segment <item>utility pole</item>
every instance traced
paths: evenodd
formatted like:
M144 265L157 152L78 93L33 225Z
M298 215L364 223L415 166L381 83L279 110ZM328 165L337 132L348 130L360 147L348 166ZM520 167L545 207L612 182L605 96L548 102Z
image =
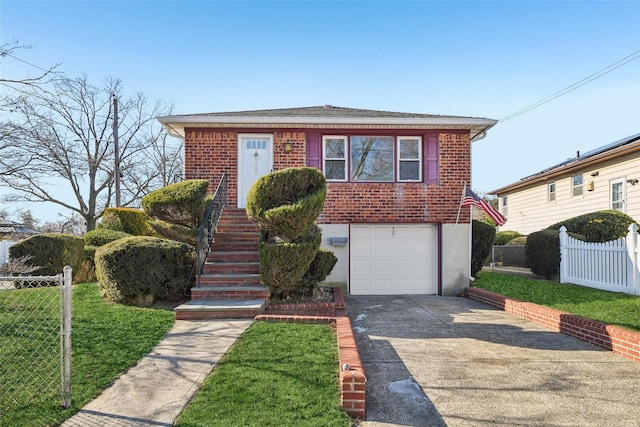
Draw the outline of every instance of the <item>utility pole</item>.
M121 207L120 188L120 162L119 153L118 130L118 101L114 94L113 100L114 110L113 132L114 140L114 155L115 167L114 171L115 177L115 197L116 207Z

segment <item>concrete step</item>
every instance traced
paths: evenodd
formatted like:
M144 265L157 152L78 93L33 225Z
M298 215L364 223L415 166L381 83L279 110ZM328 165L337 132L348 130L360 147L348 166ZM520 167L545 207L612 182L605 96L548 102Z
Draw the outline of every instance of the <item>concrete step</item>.
M221 319L246 319L253 318L263 311L266 303L266 299L254 299L250 300L192 300L175 308L176 320L198 320Z
M239 273L260 274L260 263L256 261L250 262L225 262L218 261L214 262L206 262L202 271L206 274L226 274Z
M248 300L269 298L269 290L261 286L209 286L207 287L195 287L191 289L191 295L192 301L199 300L237 300L241 299Z
M202 274L200 277L200 281L197 287L218 286L260 286L260 274L241 273L221 274Z

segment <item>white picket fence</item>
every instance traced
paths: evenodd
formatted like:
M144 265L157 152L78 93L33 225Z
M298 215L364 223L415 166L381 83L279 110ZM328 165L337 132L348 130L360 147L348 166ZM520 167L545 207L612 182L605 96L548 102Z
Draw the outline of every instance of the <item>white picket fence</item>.
M635 295L640 295L640 240L638 236L638 227L635 223L629 227L627 236L615 240L602 243L583 242L569 236L564 226L560 228L560 283L570 283L615 292L620 292Z

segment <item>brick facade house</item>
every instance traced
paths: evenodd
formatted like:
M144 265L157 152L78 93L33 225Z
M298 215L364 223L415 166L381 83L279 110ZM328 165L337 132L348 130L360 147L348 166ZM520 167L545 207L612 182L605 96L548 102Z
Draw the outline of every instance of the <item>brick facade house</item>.
M327 106L171 116L158 118L171 135L184 139L184 175L186 179L207 178L214 189L223 173L227 173L230 206L244 207L248 190L256 179L269 172L295 166L311 166L322 170L327 179L328 189L325 207L317 221L323 231L322 246L332 250L340 260L326 282L346 284L351 294L428 294L451 295L468 285L470 262L470 241L469 208L463 208L457 225L460 197L465 183L470 184L471 142L482 139L497 121L482 118L430 115L344 108Z

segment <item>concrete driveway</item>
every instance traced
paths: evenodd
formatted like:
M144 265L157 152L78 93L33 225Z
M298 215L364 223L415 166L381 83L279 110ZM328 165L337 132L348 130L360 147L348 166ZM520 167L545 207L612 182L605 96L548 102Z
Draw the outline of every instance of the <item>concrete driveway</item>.
M640 364L475 301L459 297L417 296L347 296L346 303L367 378L367 420L358 424L363 427L382 426L564 426L640 426Z

